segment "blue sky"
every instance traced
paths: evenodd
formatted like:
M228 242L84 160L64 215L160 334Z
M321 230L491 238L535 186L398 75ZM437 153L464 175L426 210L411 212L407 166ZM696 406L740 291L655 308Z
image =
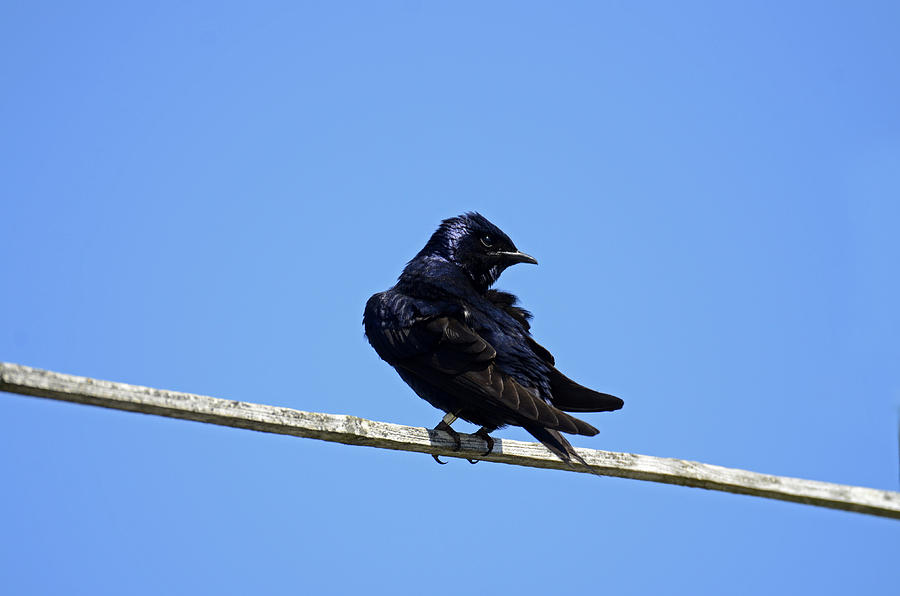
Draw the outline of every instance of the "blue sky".
M622 412L587 416L601 434L572 440L578 446L684 458L769 473L898 490L900 179L900 8L893 2L424 3L396 3L4 3L0 9L0 250L2 254L0 360L103 379L431 427L442 415L414 395L364 341L360 319L367 296L388 287L442 219L472 209L487 215L542 264L506 272L497 286L517 293L535 316L533 331L572 378L626 399ZM490 464L436 466L428 456L328 444L3 394L0 398L0 508L5 512L0 550L0 583L12 594L458 593L462 592L646 594L875 593L895 584L900 544L897 521L699 490ZM518 428L496 436L526 440Z

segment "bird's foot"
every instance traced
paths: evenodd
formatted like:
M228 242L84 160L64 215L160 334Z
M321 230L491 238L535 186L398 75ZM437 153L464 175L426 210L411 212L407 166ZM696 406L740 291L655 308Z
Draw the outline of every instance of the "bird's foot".
M444 418L434 429L446 432L454 442L454 451L459 451L461 447L461 441L460 436L450 425ZM441 461L437 455L431 455L437 463L443 465L448 462Z
M489 435L489 431L484 427L482 427L474 434L480 437L485 441L487 445L487 450L481 455L485 456L490 454L493 450L495 442L493 438ZM476 464L480 460L467 459L470 464Z

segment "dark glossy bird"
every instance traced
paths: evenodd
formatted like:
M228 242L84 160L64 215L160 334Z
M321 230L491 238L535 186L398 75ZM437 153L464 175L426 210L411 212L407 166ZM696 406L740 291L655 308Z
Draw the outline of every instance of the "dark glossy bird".
M556 368L552 354L533 339L530 332L531 313L518 306L515 295L490 288L506 268L517 263L538 263L534 258L518 250L509 237L479 213L468 213L443 221L422 250L406 265L395 286L368 299L363 322L367 339L381 358L396 369L403 380L421 397L448 415L434 428L449 433L459 449L459 436L450 426L458 417L481 427L476 434L486 440L488 454L494 443L489 433L507 425L521 426L565 462L583 461L561 433L594 436L599 430L566 412L594 412L618 410L624 404L620 398L588 389L569 379Z

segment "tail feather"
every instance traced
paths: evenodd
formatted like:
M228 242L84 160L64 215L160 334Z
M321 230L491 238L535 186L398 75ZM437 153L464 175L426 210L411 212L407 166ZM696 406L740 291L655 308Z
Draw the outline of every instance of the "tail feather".
M563 461L571 465L573 459L587 468L593 473L586 461L576 452L571 444L562 435L559 431L533 425L528 425L523 427L553 453Z

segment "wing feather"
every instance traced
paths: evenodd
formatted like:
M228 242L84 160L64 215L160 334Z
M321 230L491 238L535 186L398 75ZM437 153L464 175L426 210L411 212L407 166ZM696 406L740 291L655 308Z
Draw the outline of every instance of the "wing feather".
M511 419L519 422L537 422L550 429L591 436L598 432L596 428L567 414L544 401L537 390L525 386L499 369L495 362L496 350L475 331L457 319L446 317L436 318L415 324L408 329L407 338L419 345L428 347L420 352L398 360L395 364L465 402L486 405L506 411Z

